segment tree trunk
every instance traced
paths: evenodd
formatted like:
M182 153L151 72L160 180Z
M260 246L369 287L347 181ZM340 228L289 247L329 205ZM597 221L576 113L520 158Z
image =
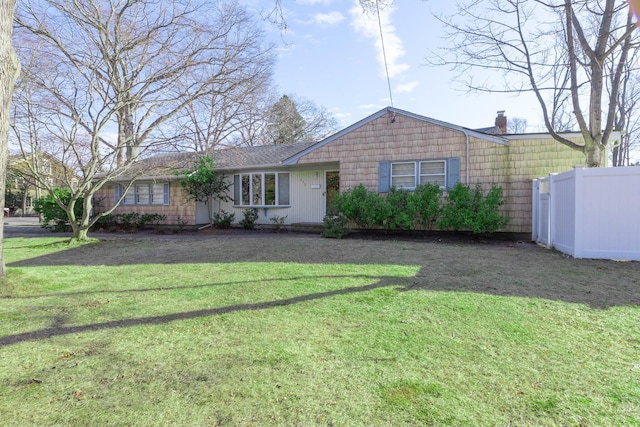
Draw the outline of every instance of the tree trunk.
M19 61L12 45L13 18L16 0L0 0L0 196L0 212L3 212L5 203L6 172L8 155L8 141L10 108L14 85L20 69ZM4 258L2 249L3 233L3 221L0 225L0 277L6 276Z
M22 202L21 204L22 208L22 212L21 216L23 217L27 215L27 208L28 192L28 188L27 190L26 188L22 190Z
M584 149L586 160L586 166L590 168L595 167L599 167L603 166L603 155L604 151L602 146L599 142L592 139L588 144L586 144Z
M76 227L74 230L74 235L71 241L84 242L90 239L88 237L88 232L91 225L91 214L93 206L92 205L91 197L84 196L83 201L83 211L80 221L76 221Z

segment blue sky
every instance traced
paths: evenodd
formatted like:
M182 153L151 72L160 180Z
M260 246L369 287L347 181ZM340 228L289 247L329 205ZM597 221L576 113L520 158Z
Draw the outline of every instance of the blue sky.
M332 112L343 128L391 104L381 49L379 25L376 16L366 16L356 0L282 0L288 29L283 33L265 23L268 36L278 45L278 61L276 66L275 81L281 93L291 94L308 99ZM516 96L504 94L468 94L453 79L454 73L446 67L427 66L427 57L430 51L437 51L445 45L443 26L432 16L453 7L451 0L402 0L381 12L384 41L394 107L462 126L473 128L492 126L498 110L506 110L507 117L520 117L528 120L530 132L540 130L540 113L533 97L525 95ZM265 8L273 6L273 0L259 0Z

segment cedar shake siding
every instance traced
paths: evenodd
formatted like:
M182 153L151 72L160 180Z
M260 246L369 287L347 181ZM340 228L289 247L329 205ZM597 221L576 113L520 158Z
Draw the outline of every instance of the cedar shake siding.
M135 212L141 214L157 214L167 216L163 224L174 225L184 222L185 225L196 225L196 204L187 198L181 186L177 181L158 181L158 183L163 183L168 182L169 186L169 194L168 205L163 204L151 205L147 204L143 205L119 205L113 212L113 214L123 214ZM94 208L97 212L101 212L113 206L115 202L115 188L117 184L107 184L98 191L94 197ZM140 180L136 183L147 183L150 181Z
M547 135L504 135L499 138L505 142L499 143L474 135L472 131L464 129L453 129L415 117L389 112L365 124L298 158L296 164L305 165L339 160L341 191L354 187L361 183L370 190L377 191L379 187L379 162L434 160L458 158L460 166L460 181L465 183L467 175L466 144L466 133L469 133L469 186L480 182L486 190L493 184L501 185L507 202L501 211L511 219L504 231L527 233L531 231L531 197L532 179L554 172L562 172L584 163L584 155L557 142Z

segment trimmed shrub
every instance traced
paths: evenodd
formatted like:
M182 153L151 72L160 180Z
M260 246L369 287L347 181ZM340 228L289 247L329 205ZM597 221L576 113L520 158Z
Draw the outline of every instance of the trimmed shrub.
M251 230L255 229L255 226L259 216L257 210L253 209L247 209L243 211L243 219L239 223L244 229Z
M354 222L360 229L369 229L375 226L383 224L385 212L384 202L383 197L377 193L369 191L361 183L358 186L339 194L335 199L334 206L337 212L341 212L348 220Z
M442 206L442 200L443 192L439 185L435 184L426 184L418 187L414 191L408 201L411 210L415 212L417 224L429 230L433 229L437 221L441 214Z
M276 231L279 232L284 228L288 215L286 215L282 217L277 215L272 216L274 217L269 218L272 223L274 224L275 228Z
M414 225L417 214L414 203L409 200L414 198L413 194L406 190L398 189L392 187L387 195L382 198L383 202L381 206L382 210L380 214L384 228L388 230L402 229L407 230L415 229Z
M494 184L485 197L481 186L478 182L473 190L469 187L459 183L447 194L445 203L442 209L442 216L437 222L439 229L444 230L450 229L457 230L468 229L477 234L494 232L508 223L508 219L499 215L499 209L504 203L502 188Z
M508 219L500 215L499 209L505 202L501 187L493 185L485 196L479 183L472 189L466 185L459 183L449 191L443 201L443 192L437 184L428 184L417 187L414 192L393 188L385 195L368 190L361 184L338 195L334 204L335 212L325 217L325 237L332 237L345 234L341 230L349 220L362 229L382 227L388 230L404 229L409 230L415 229L418 225L427 229L433 229L435 225L439 230L471 230L474 234L493 233L508 223Z
M322 233L322 237L329 238L335 238L339 239L350 232L349 228L347 226L348 220L343 214L338 212L332 211L326 215L323 219L324 229Z
M222 209L220 212L214 214L213 221L213 227L220 229L227 229L231 227L231 225L235 218L235 213L228 213Z

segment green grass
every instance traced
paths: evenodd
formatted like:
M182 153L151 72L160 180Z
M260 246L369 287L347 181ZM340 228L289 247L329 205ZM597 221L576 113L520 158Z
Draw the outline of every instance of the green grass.
M172 264L76 265L72 263L11 267L0 285L0 412L3 425L153 426L158 425L302 426L531 425L640 425L640 308L635 305L617 305L604 309L553 299L413 287L426 265L401 262L350 262L345 254L345 263L243 261L238 254L244 244L251 254L251 240L229 239L226 244L235 246L237 262L181 262ZM56 239L9 239L4 242L7 265L74 252ZM563 271L553 273L557 283L584 270L586 264L572 259ZM471 267L445 279L453 282L482 274L482 268ZM530 255L547 261L547 276L558 255L544 250ZM109 243L93 243L88 249L102 251L108 260ZM379 250L397 243L375 242ZM355 244L334 241L330 245Z

